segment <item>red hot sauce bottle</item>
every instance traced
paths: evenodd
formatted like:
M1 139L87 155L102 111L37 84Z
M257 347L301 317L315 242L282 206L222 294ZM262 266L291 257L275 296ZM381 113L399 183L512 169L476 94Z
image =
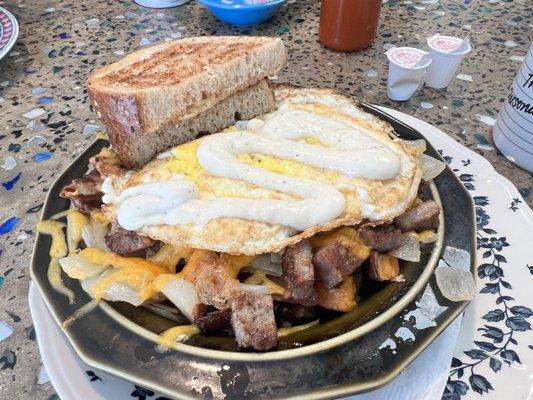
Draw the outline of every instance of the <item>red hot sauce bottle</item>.
M339 51L350 52L362 50L370 46L374 40L376 36L382 0L322 0L321 5L319 29L319 34L320 42L325 46L333 50Z

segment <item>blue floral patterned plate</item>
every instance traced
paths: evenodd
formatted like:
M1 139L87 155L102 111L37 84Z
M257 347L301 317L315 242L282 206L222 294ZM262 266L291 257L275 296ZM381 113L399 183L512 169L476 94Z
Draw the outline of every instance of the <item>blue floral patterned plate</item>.
M442 400L489 399L529 399L533 390L533 382L530 377L533 364L533 347L531 322L533 315L533 298L531 290L533 286L533 214L514 185L507 179L496 172L490 163L479 155L467 149L431 125L396 111L385 109L385 111L424 133L437 149L442 149L443 156L475 201L477 237L477 295L463 314L462 326L451 367L448 381L443 394Z
M0 6L0 59L7 55L16 42L19 34L19 28L18 23L15 17L8 11Z

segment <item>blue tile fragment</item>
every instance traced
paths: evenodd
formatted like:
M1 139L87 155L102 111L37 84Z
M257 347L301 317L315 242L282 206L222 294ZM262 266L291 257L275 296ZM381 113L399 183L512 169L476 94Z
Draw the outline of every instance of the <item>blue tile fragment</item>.
M40 105L45 105L53 103L53 97L51 96L41 96L43 97L39 98L38 103Z
M32 159L36 162L41 163L39 162L43 162L51 158L52 157L52 153L50 152L41 152L43 153L38 153L32 156Z
M455 108L459 108L463 106L464 104L463 100L459 99L455 99L453 100L452 101L452 107Z
M0 235L6 234L12 231L21 219L17 217L12 217L1 224L0 225Z
M15 185L20 179L22 173L20 171L15 177L10 180L7 181L2 183L2 186L7 190L12 190Z

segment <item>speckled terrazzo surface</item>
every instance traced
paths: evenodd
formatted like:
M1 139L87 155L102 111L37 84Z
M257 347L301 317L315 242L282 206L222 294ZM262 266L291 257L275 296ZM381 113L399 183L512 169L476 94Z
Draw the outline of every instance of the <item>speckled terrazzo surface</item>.
M20 38L10 54L0 62L0 265L0 398L23 399L47 399L56 396L42 369L27 302L29 276L28 269L36 222L47 191L56 176L93 140L99 124L89 107L84 81L92 68L112 62L128 52L160 41L198 35L247 34L280 35L289 49L289 60L277 80L307 86L333 87L370 102L394 108L434 124L456 140L486 157L500 173L510 179L519 189L529 205L533 204L532 175L516 167L496 152L491 143L490 130L507 90L527 50L532 30L532 10L527 1L450 1L436 0L384 2L378 37L371 49L353 54L334 53L320 46L317 40L319 1L290 1L279 16L256 29L236 30L220 23L193 2L179 8L160 10L144 9L129 1L84 2L20 1L0 2L16 16L20 24ZM391 102L385 95L387 66L384 50L393 45L406 45L424 48L424 37L435 32L462 36L470 32L474 49L460 67L459 75L446 90L421 89L410 101L402 103Z

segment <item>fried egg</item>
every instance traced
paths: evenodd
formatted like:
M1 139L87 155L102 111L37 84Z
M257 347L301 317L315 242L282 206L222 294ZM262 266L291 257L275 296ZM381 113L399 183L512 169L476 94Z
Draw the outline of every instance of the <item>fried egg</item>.
M275 89L279 110L247 122L240 122L218 134L206 136L176 147L158 157L139 170L118 172L112 170L103 184L104 200L103 212L126 228L169 244L236 254L252 255L278 251L318 232L328 231L340 226L355 225L365 222L376 224L391 220L405 211L416 196L421 177L421 168L414 152L400 139L395 137L391 126L359 108L356 102L329 90L282 88Z

